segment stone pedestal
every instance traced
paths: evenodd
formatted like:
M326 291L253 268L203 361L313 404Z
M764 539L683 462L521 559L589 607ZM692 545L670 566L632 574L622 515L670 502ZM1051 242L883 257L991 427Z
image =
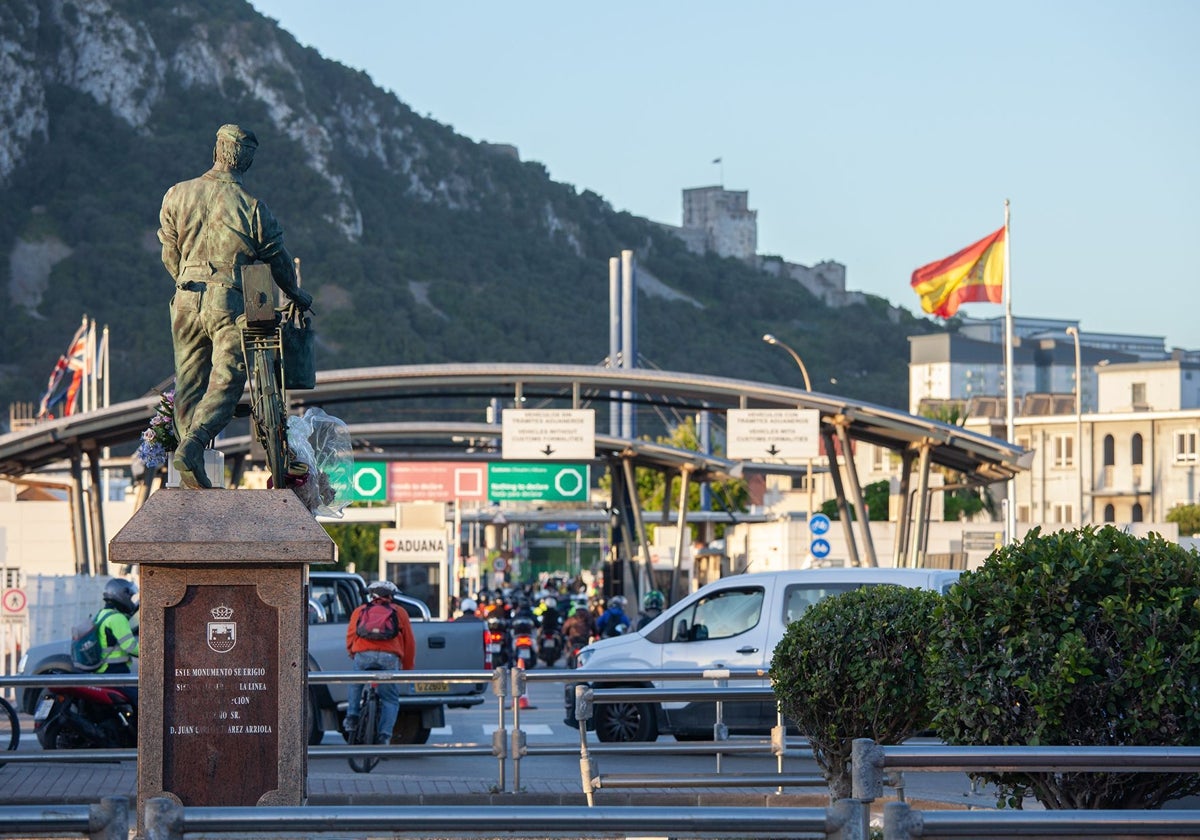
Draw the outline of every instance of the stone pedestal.
M186 806L299 805L305 802L307 766L307 567L333 561L335 545L293 492L280 490L203 490L165 489L155 493L109 544L111 562L140 566L141 596L139 683L138 822L141 827L144 802L164 795Z

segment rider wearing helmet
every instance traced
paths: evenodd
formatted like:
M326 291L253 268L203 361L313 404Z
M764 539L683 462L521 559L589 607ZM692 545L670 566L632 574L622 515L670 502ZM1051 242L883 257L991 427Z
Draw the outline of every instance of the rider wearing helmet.
M356 670L412 670L415 665L415 648L413 632L407 612L392 599L399 589L389 579L371 582L367 590L368 602L354 609L347 629L346 644L348 655L353 661ZM377 687L382 707L375 739L378 744L389 743L398 716L399 706L399 684L392 682L380 682ZM391 609L395 615L397 632L392 638L367 638L360 634L360 620L364 625L376 623L371 620L383 609ZM357 726L361 703L362 685L351 685L344 731L352 733Z
M662 612L665 606L665 598L662 592L658 590L650 590L643 598L643 609L640 615L635 629L640 630L659 616Z
M139 639L131 627L129 619L139 609L137 585L124 579L112 578L106 585L103 591L104 608L96 615L97 632L101 642L102 651L101 664L96 673L121 674L131 674L130 659L139 655ZM137 703L137 686L121 686L121 691L127 695L133 703Z
M632 624L624 609L627 602L624 596L617 595L609 600L606 610L597 620L597 629L601 637L608 637L620 635L627 631Z
M469 597L465 597L461 599L459 606L462 614L455 620L464 621L477 621L481 620L476 611L478 608L475 600Z

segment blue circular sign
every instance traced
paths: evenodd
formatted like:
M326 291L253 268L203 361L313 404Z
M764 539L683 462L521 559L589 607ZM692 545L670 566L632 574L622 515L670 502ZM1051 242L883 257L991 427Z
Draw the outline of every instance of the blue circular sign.
M827 557L831 551L831 546L829 542L822 538L812 540L810 548L811 552L814 557L819 559Z
M831 527L831 521L828 516L820 513L816 513L811 518L809 522L810 529L813 534L820 535L827 533Z

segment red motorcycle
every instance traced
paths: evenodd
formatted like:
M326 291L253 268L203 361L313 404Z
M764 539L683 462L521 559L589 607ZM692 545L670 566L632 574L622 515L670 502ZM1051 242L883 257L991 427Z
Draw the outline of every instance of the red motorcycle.
M34 715L34 732L43 749L83 749L128 748L137 747L137 711L134 703L121 687L63 686L47 691L40 700Z

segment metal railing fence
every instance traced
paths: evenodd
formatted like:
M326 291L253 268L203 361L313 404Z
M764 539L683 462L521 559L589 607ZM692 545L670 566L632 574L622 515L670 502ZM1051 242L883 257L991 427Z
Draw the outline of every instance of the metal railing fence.
M88 805L26 806L0 806L0 835L23 838L76 836L87 837L93 840L129 840L129 801L123 797L106 797L99 802Z
M470 806L451 808L424 806L289 807L183 807L164 797L148 800L145 809L146 840L184 840L190 836L295 836L314 837L390 833L443 836L502 833L513 838L560 836L575 838L625 833L669 835L674 838L710 837L723 834L742 837L824 838L828 840L866 840L866 817L860 804L848 799L826 808L699 807L685 809L653 806L584 808L576 806Z

